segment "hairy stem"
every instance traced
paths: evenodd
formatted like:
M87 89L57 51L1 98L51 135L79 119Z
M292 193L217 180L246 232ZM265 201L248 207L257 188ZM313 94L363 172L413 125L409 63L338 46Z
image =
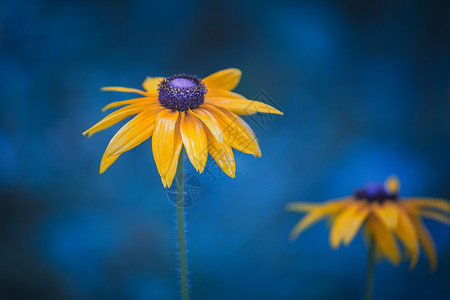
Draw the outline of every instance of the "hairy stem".
M179 158L176 175L177 191L177 231L178 241L179 263L180 272L181 292L182 300L189 300L189 294L188 272L187 261L186 249L185 236L185 223L184 200L184 149L182 148Z
M374 279L375 257L375 243L372 236L369 242L368 258L367 263L366 283L365 284L365 295L364 299L367 300L372 300L373 298L373 283Z

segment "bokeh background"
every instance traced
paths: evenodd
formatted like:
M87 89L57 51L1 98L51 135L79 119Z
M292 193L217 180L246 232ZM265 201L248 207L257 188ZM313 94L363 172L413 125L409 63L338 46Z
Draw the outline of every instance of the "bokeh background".
M105 115L99 110L107 103L130 95L100 92L99 87L110 85L139 87L145 77L186 73L203 77L225 67L239 67L244 73L237 91L251 98L261 95L284 110L285 116L247 118L261 141L262 159L236 153L237 177L230 180L212 164L206 173L197 176L202 188L201 198L187 213L190 274L193 299L362 299L367 254L360 235L348 247L333 251L329 248L327 227L323 222L304 233L296 242L288 242L288 234L301 215L285 212L285 204L291 201L320 201L349 194L367 182L380 182L393 172L400 177L404 196L430 196L450 199L450 3L446 1L349 1L147 1L141 0L65 1L1 0L0 11L0 299L176 299L178 294L174 208L160 182L148 141L124 155L104 174L98 175L99 162L107 143L120 125L87 139L80 134ZM427 260L422 256L416 269L410 272L407 262L396 268L385 262L376 266L375 299L450 299L450 229L444 225L427 221L438 248L439 265L435 273L429 274Z

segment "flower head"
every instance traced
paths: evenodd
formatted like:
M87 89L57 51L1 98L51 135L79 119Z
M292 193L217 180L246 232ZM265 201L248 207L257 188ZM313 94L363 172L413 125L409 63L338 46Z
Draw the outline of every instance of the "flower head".
M357 189L352 196L345 197L328 201L322 204L316 203L294 202L288 204L287 209L295 212L308 213L297 224L292 231L290 236L293 240L306 229L321 220L326 218L330 221L331 227L329 241L332 248L337 249L341 244L348 246L361 227L366 240L374 241L378 257L385 257L396 266L400 262L401 256L397 240L402 244L406 255L410 258L410 269L416 265L421 247L428 259L432 270L437 266L436 252L432 238L422 221L422 218L429 218L450 225L450 202L441 199L425 198L400 198L399 194L400 188L400 182L396 176L391 176L383 183L370 183L361 189Z
M104 87L103 91L113 91L139 94L141 97L111 103L102 110L123 106L87 130L82 134L90 136L115 124L129 117L134 116L113 136L106 149L100 164L100 174L113 164L121 154L135 147L151 137L153 154L157 168L164 186L170 187L175 176L179 155L183 145L192 164L200 173L204 170L209 153L224 172L231 177L235 176L236 168L232 148L256 156L262 156L255 134L247 123L237 115L249 115L257 112L279 114L284 114L269 105L256 101L249 100L242 96L232 91L240 81L241 73L239 69L226 69L215 73L203 79L193 76L181 74L166 78L158 77L148 77L143 83L143 90L121 87Z

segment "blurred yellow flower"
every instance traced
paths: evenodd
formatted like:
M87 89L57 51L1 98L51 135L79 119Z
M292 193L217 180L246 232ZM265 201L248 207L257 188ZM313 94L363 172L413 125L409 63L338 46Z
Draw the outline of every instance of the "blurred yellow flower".
M450 225L450 202L441 199L425 198L399 198L400 182L396 176L391 176L382 184L374 183L368 184L363 188L358 190L351 196L330 200L322 204L316 203L295 202L287 204L287 210L308 214L295 225L289 238L294 239L307 228L323 219L329 219L331 227L329 241L332 248L337 249L341 244L348 246L362 226L365 240L375 243L375 250L379 258L385 257L396 266L402 257L396 240L402 243L406 255L410 258L410 269L414 268L418 260L421 246L429 261L431 270L435 270L437 263L436 251L433 240L427 229L423 223L421 218L429 218Z
M154 159L164 187L170 187L175 176L180 152L183 145L192 164L200 173L204 170L207 159L209 153L225 173L231 177L235 176L235 162L232 148L256 156L262 156L255 134L247 123L237 115L249 115L257 112L279 114L283 113L268 105L260 102L249 100L239 94L232 92L240 81L241 70L230 68L215 73L203 79L187 75L176 75L168 78L156 77L148 77L143 83L143 90L121 87L106 87L101 90L141 94L142 97L115 102L104 107L103 111L120 106L125 106L115 111L87 130L82 134L90 136L115 124L131 116L136 115L117 132L109 143L101 161L100 168L100 174L111 166L121 154L135 147L152 136L152 147Z

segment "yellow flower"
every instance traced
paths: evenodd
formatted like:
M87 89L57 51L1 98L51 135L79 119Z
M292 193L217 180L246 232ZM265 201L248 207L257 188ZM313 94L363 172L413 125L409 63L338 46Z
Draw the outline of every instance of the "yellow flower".
M331 229L329 237L331 248L336 249L342 244L346 246L351 242L361 227L363 227L363 234L367 241L374 241L378 258L385 257L395 265L399 264L401 256L397 240L402 244L406 255L410 258L410 269L414 268L418 260L421 246L429 261L431 270L435 269L437 264L436 251L432 238L421 219L428 218L450 225L450 202L441 199L425 198L399 198L400 183L396 176L390 176L383 184L375 183L367 184L364 188L356 190L353 196L344 197L339 199L330 200L322 204L316 203L294 202L288 204L287 209L295 212L308 213L296 225L291 233L290 238L295 239L306 229L321 220L326 218L330 221Z
M204 170L207 159L209 153L227 175L234 178L236 169L232 148L256 156L262 156L255 134L247 123L237 115L249 115L257 112L279 114L283 113L268 105L260 102L249 100L239 94L232 92L240 81L241 70L230 68L215 73L201 80L195 76L177 75L168 78L156 77L147 77L143 84L143 90L121 87L104 87L103 91L114 91L139 94L141 97L111 103L102 110L125 106L108 115L82 134L90 136L115 124L131 116L136 116L125 124L113 137L107 147L100 164L100 174L113 164L121 154L135 147L152 136L152 147L154 159L164 187L170 187L175 176L180 152L183 146L192 164L200 173Z

